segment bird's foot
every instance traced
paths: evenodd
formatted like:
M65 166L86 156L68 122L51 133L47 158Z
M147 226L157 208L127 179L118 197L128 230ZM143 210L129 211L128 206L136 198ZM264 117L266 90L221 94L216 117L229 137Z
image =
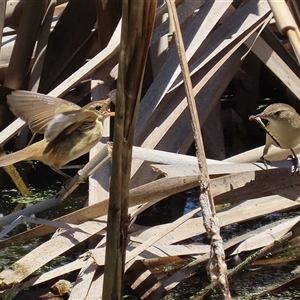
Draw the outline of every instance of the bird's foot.
M299 173L300 171L299 161L297 156L295 155L290 155L286 158L291 160L293 164L293 168L292 175L296 174L294 173Z
M264 156L261 156L259 160L258 161L258 162L262 162L265 166L267 170L268 168L269 163L270 165L270 161L265 159Z

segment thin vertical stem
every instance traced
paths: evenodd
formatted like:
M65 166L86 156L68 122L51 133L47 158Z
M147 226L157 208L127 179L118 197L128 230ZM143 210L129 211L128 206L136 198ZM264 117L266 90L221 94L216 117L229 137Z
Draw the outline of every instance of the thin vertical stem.
M116 110L114 130L111 184L108 214L107 237L104 274L103 293L103 299L107 300L122 299L124 270L125 266L125 257L128 221L128 207L130 180L133 141L144 73L150 40L155 20L156 0L146 1L124 0L122 11L122 25L120 49L116 104Z
M188 66L181 31L174 0L167 0L170 18L173 20L175 30L174 33L175 42L177 47L180 64L190 112L191 122L195 140L196 152L200 174L199 173L200 195L199 199L203 214L203 221L208 235L211 239L211 246L210 259L208 264L208 268L211 280L217 282L222 292L225 299L231 299L227 275L227 267L225 261L225 256L222 239L220 235L220 230L218 222L218 218L215 210L213 198L210 188L210 180L206 162L204 147L201 132L201 128L198 115Z

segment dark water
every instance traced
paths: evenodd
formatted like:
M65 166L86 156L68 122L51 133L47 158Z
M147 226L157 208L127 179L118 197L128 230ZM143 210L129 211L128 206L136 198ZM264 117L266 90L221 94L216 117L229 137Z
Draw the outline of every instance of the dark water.
M29 189L32 193L32 196L22 196L17 190L13 182L6 176L4 176L5 188L2 188L0 192L0 212L2 215L6 215L14 211L17 205L21 204L25 207L44 200L56 194L61 189L64 184L65 180L62 176L58 175L46 166L38 163L33 165L29 164L29 168L24 162L18 166ZM54 219L83 207L87 199L88 184L84 183L69 197L59 205L36 214L35 217L39 218L52 220ZM6 268L25 255L50 237L47 236L16 244L4 249L0 249L0 265L1 269ZM22 223L10 232L9 235L14 235L37 226L36 224L26 223ZM51 266L59 265L59 262L66 257L62 258L58 258Z

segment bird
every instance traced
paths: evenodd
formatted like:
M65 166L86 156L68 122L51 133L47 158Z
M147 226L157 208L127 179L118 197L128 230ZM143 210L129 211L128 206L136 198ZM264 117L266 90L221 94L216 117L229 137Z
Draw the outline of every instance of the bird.
M294 169L293 173L299 170L299 164L298 159L293 149L295 147L300 143L300 116L293 107L287 104L283 103L275 103L266 107L264 111L259 114L249 117L250 121L259 118L265 119L269 122L266 127L266 141L261 160L266 161L265 157L267 154L271 145L285 149L290 149L293 155L287 158L292 158L294 165Z
M42 162L63 175L66 175L58 170L64 166L64 165L88 152L95 146L102 136L104 118L114 116L114 112L110 112L107 108L111 100L109 99L98 101L94 101L82 107L66 100L38 93L22 90L16 90L7 96L7 102L10 109L14 115L25 121L33 133L45 134L43 139L20 150L0 157L0 167L11 165L20 161L37 160Z

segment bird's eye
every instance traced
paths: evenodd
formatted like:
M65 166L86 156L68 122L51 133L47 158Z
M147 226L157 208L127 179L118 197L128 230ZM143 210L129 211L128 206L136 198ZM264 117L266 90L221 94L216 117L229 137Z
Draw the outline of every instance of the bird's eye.
M279 117L280 115L280 111L276 111L274 114L274 117Z
M100 105L96 105L95 108L97 111L100 111L102 107Z

